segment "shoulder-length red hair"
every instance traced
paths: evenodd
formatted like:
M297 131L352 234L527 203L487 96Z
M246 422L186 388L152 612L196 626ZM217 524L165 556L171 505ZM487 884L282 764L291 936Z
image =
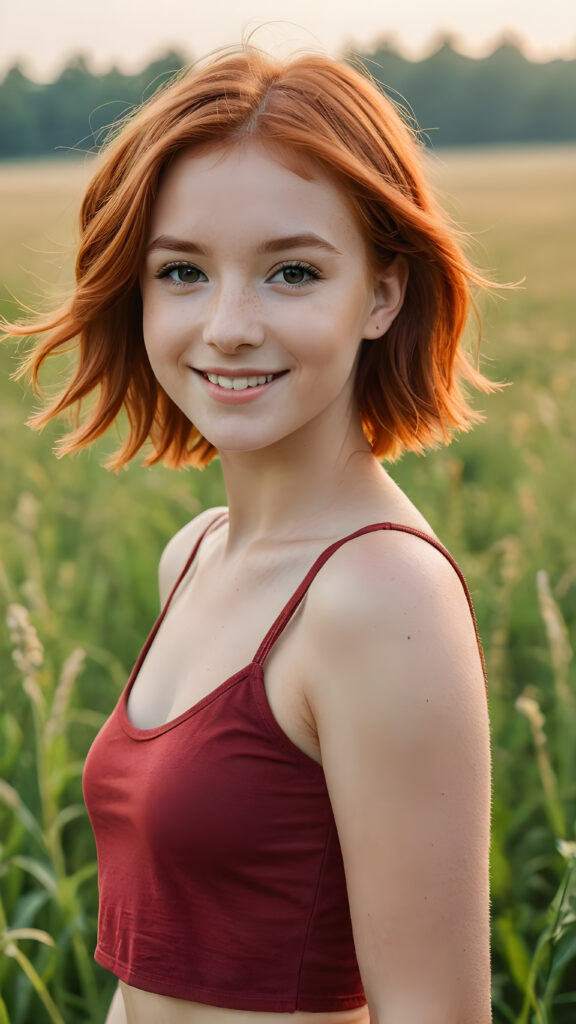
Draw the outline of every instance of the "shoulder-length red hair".
M401 252L408 262L409 276L403 308L383 338L363 341L357 370L356 394L364 431L376 456L394 458L407 449L423 451L482 418L470 408L460 386L462 378L484 392L492 387L462 352L460 342L469 311L472 284L487 285L468 262L458 243L457 234L433 198L421 169L421 145L387 98L363 74L344 63L318 53L279 61L247 45L219 51L180 77L131 115L104 151L81 207L81 238L76 265L76 287L70 299L54 314L33 323L7 325L12 335L41 335L23 363L21 373L30 372L37 392L39 371L47 356L77 346L78 366L63 390L28 422L37 429L67 409L74 427L58 444L59 455L79 451L104 433L124 407L130 427L125 442L107 464L116 470L132 458L148 439L153 447L146 464L162 461L171 467L204 466L218 453L172 401L154 378L144 346L139 278L152 209L163 168L185 147L230 144L252 136L316 164L341 184L355 211L374 263L385 263ZM82 402L95 390L98 396L84 420L80 416Z

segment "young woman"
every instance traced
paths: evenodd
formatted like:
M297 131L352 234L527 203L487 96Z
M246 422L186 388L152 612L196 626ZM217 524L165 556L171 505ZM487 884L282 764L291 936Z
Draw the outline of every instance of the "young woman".
M151 441L149 461L200 467L219 454L229 504L203 512L170 541L160 561L161 612L116 708L88 754L83 785L98 847L100 902L97 960L121 979L107 1021L134 1024L281 1024L489 1024L490 1012L489 903L490 746L485 676L470 598L458 566L379 461L433 445L477 419L460 391L461 378L485 390L490 387L459 349L475 275L422 178L419 147L389 102L362 74L323 55L303 56L282 63L246 46L212 56L136 112L106 150L84 200L75 292L63 309L33 328L41 336L28 361L36 377L44 359L77 339L79 358L74 378L34 423L38 426L97 391L97 399L61 450L77 451L102 434L125 408L130 433L112 465L119 467Z

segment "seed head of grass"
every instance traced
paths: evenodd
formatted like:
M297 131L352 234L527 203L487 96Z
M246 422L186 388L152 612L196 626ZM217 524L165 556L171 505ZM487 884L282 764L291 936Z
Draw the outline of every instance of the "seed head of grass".
M568 684L568 668L573 656L573 652L569 640L567 627L558 604L555 600L551 589L548 574L545 570L539 570L536 576L537 588L541 615L545 626L553 671L556 693L567 714L571 714L573 707L574 700Z
M547 737L544 729L545 717L537 700L526 691L515 700L516 709L528 719L536 752L538 767L546 802L546 806L549 818L556 835L563 838L566 833L565 813L558 794L555 774L547 747Z
M8 606L6 619L13 648L12 656L15 664L24 677L34 678L43 664L44 650L35 628L30 621L28 610L22 605L13 603Z
M559 838L556 843L557 848L561 855L568 860L573 860L576 862L576 841L567 841Z
M539 570L537 574L537 585L541 614L544 621L553 657L558 664L569 664L573 654L568 638L568 632L563 617L551 591L548 573L544 570Z
M537 701L533 697L523 694L516 699L515 704L517 710L527 718L530 724L535 742L537 746L543 746L546 742L546 736L544 730L545 717Z
M46 740L49 744L65 727L68 705L71 692L78 676L82 670L85 660L85 651L77 647L65 661L54 697L51 714L46 726Z
M16 513L16 521L21 528L28 532L33 533L36 531L38 519L38 502L34 495L29 492L22 492L19 497Z

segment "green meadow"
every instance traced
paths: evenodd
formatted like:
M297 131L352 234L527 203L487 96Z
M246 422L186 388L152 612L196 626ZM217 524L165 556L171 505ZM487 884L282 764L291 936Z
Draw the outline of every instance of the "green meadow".
M389 468L463 567L473 594L488 665L493 759L493 838L491 851L493 1008L495 1024L568 1024L576 1019L576 679L572 650L576 617L576 152L575 148L442 150L430 158L430 172L443 203L469 238L470 257L496 280L519 285L480 299L483 330L480 364L489 377L509 384L502 391L475 399L487 420L445 449L403 459ZM94 964L97 902L94 843L81 798L81 764L96 731L113 706L157 611L156 568L161 549L175 530L204 507L224 500L218 462L201 473L135 465L115 476L101 466L119 439L112 436L76 458L58 461L51 450L66 425L57 423L38 435L23 425L36 400L22 384L9 379L16 366L16 346L8 341L0 348L0 403L1 443L0 532L2 624L0 635L0 1024L102 1024L115 980ZM18 306L46 310L70 286L78 202L90 171L89 162L60 161L0 165L0 312L18 317ZM60 362L45 375L47 389L54 387L65 366Z

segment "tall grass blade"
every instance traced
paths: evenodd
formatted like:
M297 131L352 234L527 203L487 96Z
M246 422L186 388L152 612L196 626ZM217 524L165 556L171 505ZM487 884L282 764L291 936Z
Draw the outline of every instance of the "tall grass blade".
M53 1024L66 1024L42 980L31 962L19 948L15 943L13 943L4 950L5 955L14 959L28 979L38 997L44 1006Z

